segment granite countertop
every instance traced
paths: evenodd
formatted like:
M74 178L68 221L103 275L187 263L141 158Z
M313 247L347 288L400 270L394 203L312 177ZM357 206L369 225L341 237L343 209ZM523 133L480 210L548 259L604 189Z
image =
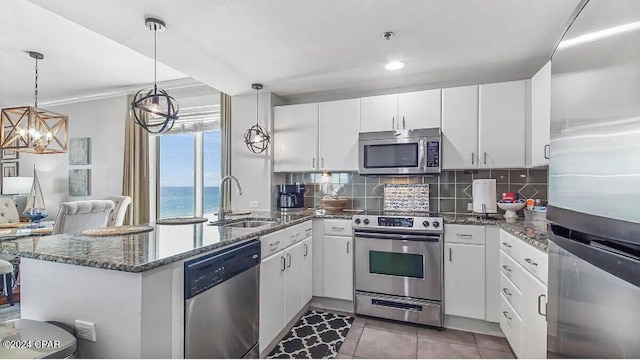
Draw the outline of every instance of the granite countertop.
M154 231L140 234L104 237L96 237L73 234L63 234L41 237L27 237L0 243L0 253L55 262L129 272L142 272L236 243L255 238L314 218L313 210L295 213L265 212L254 212L249 216L242 216L247 219L260 218L276 219L276 224L252 228L242 228L226 226L214 226L206 223L182 225L154 225Z
M542 251L547 252L548 246L548 242L546 222L534 221L525 221L524 219L508 220L501 218L491 220L485 219L479 219L475 216L467 214L462 214L458 215L443 215L445 224L457 224L480 225L495 225Z
M0 243L0 253L15 255L22 257L69 264L129 272L142 272L188 258L236 243L259 237L314 218L337 219L351 219L355 212L333 215L318 211L309 210L301 212L290 213L272 212L253 212L248 216L235 217L232 219L253 219L264 218L275 219L275 224L252 228L244 228L204 223L183 225L162 225L154 224L154 231L142 234L104 237L95 237L72 234L63 234L41 237L28 237L7 241ZM513 221L480 219L464 214L464 215L443 215L445 224L496 225L526 242L546 252L547 246L546 227L537 223L531 223L520 220Z

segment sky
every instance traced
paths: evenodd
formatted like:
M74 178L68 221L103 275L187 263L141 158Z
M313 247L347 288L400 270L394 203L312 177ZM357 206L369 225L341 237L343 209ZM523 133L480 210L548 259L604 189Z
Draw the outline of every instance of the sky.
M194 166L193 158L194 160L195 134L177 134L175 135L162 135L160 142L160 186L193 186ZM204 186L218 186L220 181L220 174L221 144L220 131L211 131L203 134L203 143L204 151L203 155L204 169Z

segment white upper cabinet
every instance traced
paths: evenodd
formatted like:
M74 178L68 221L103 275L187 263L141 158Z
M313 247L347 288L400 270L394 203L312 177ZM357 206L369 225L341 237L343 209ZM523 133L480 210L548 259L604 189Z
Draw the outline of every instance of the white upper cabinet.
M292 172L315 171L319 160L318 155L318 103L306 104L284 106L279 106L274 108L274 137L273 141L274 151L274 172Z
M551 62L549 61L531 78L531 114L527 119L527 132L526 163L527 167L532 167L547 166L549 163L550 149L550 108L551 103L550 99L551 95Z
M441 89L435 89L408 93L367 97L361 99L361 113L360 132L402 130L440 127L441 121Z
M494 84L480 85L479 90L479 152L479 168L525 168L525 134L526 100L527 94L526 81L522 80Z
M398 116L397 129L441 128L441 89L398 94Z
M349 100L344 100L319 103L319 157L318 170L323 171L358 171L358 136L360 116L360 99L351 99Z
M477 152L478 148L478 86L466 86L464 87L450 88L442 90L442 149L443 169L473 169L477 168L478 156Z
M361 132L384 131L390 131L398 128L398 94L393 94L391 95L386 95L367 97L361 98L361 107L360 130Z

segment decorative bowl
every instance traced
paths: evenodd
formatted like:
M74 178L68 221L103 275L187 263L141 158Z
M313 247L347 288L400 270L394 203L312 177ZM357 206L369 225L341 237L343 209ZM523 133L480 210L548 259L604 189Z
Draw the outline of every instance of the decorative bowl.
M345 198L325 198L321 200L322 208L329 214L337 214L342 213L349 199Z
M519 216L515 212L521 210L525 207L526 204L524 202L508 203L497 202L497 205L500 209L505 210L504 218L507 219L515 219Z

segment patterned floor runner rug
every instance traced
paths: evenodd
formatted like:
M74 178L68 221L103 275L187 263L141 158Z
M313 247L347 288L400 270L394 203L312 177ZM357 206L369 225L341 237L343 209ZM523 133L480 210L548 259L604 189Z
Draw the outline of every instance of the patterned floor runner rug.
M348 332L355 318L351 316L340 315L316 310L308 310L293 327L268 356L268 358L327 358L332 359L336 357L339 349L345 339Z

